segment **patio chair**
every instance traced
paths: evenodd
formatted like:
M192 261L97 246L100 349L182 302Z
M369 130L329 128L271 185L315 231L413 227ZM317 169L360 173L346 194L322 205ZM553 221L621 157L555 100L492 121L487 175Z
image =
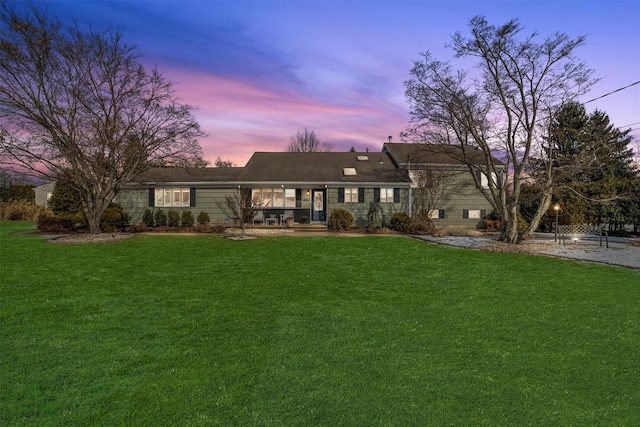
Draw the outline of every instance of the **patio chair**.
M260 212L254 216L252 221L254 226L256 222L261 222L264 226L265 218L264 213Z

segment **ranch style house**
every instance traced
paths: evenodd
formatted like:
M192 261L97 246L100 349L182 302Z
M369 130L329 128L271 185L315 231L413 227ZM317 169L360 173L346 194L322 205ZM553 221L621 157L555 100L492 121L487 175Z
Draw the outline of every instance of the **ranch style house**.
M153 168L139 175L119 192L114 200L128 212L132 224L140 223L145 210L190 210L195 218L202 210L208 214L212 223L222 221L230 224L231 220L219 206L225 203L225 197L242 190L261 211L251 222L263 225L282 225L287 217L300 224L326 224L332 209L344 209L352 213L357 226L365 226L371 201L380 205L388 219L396 212L416 213L422 209L426 209L436 225L450 225L470 227L481 227L483 218L491 211L491 207L478 188L477 182L484 184L486 179L473 180L468 167L463 163L455 146L384 142L382 152L255 152L244 167L198 168ZM46 184L36 189L37 201L47 200L42 191L52 191ZM485 160L478 152L475 160L481 166Z

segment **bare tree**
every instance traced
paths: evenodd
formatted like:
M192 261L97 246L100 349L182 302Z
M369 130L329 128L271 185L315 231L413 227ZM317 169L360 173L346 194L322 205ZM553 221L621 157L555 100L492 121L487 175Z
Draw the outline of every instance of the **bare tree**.
M332 147L331 143L322 142L313 130L310 131L305 128L302 132L299 130L295 136L291 138L290 142L284 150L288 152L327 152L331 151Z
M227 167L234 167L234 165L230 159L226 160L223 160L219 155L214 162L214 167L220 167L218 168Z
M165 80L155 68L148 73L139 62L140 54L121 40L121 34L116 31L81 30L77 25L67 28L35 3L2 3L0 37L0 164L18 168L36 177L53 180L62 175L77 189L92 233L100 233L100 218L119 190L135 176L153 165L174 166L205 165L197 138L203 134L191 113L192 107L180 104L174 93L175 83Z
M527 170L532 152L538 157L545 156L543 138L547 120L563 104L586 92L595 81L591 77L593 71L574 56L574 50L585 43L584 35L573 39L563 33L557 33L539 42L535 32L521 40L517 39L522 29L517 20L512 20L499 27L491 26L483 16L477 16L470 20L471 37L467 38L458 33L453 36L451 46L457 58L477 58L480 74L473 74L465 70L454 71L450 63L437 61L427 52L420 61L416 61L411 71L413 78L405 82L406 94L412 109L412 124L405 134L430 142L456 144L462 149L462 156L477 186L501 217L503 226L501 240L514 243L530 236L537 227L540 217L549 207L554 186L552 162L547 162L546 172L540 175L541 202L538 211L526 232L519 233L517 227L517 214L522 184L528 179ZM484 155L484 162L473 162L466 154L479 148ZM501 173L505 166L510 179L503 179ZM497 165L495 159L503 160L506 166ZM489 181L481 186L482 175Z
M254 218L256 214L263 211L264 207L260 205L260 200L251 198L251 189L243 188L238 186L237 190L232 195L226 195L224 201L216 201L218 208L228 217L233 220L234 226L241 229L241 236L244 237L246 233L246 223Z
M416 212L424 211L428 213L443 205L446 202L455 194L463 190L469 186L470 180L466 171L457 171L442 167L428 166L425 168L411 171L412 184L413 204L416 208Z

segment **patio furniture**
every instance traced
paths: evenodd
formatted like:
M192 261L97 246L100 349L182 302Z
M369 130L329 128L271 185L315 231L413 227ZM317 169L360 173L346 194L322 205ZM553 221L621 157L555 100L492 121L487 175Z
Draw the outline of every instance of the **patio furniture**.
M265 218L265 223L266 225L270 225L270 223L273 223L274 226L278 225L278 219L276 215L274 214L270 214L268 218Z
M258 222L264 224L265 222L265 220L264 213L260 212L254 216L252 221L254 226L256 222Z

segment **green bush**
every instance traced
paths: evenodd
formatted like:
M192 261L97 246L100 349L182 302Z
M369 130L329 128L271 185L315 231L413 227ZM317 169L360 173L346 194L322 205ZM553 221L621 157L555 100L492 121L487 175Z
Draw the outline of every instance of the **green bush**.
M35 194L34 190L35 186L26 184L13 184L10 188L2 189L0 191L0 202L11 202L9 201L18 202L16 201L24 202L27 204L31 203L35 203Z
M411 233L413 226L413 219L407 213L403 212L399 212L393 214L390 220L389 225L389 229L403 233Z
M193 226L195 221L194 220L193 214L188 210L184 210L186 211L182 211L180 219L181 223L181 226L186 227L191 227Z
M56 183L48 203L49 208L54 212L52 213L59 215L74 214L82 210L82 205L80 195L76 188L64 179L59 179Z
M111 203L102 216L100 222L100 226L103 231L109 232L113 231L122 230L126 228L129 224L129 217L127 213L119 204Z
M180 223L180 215L178 211L172 209L168 211L167 218L167 225L170 227L178 227Z
M386 217L382 208L379 204L374 202L370 202L370 206L367 215L367 224L366 226L369 231L372 231L386 226Z
M526 230L527 229L529 225L525 219L523 217L519 211L518 210L516 218L517 222L517 228L518 232L522 232Z
M142 222L145 226L149 227L153 227L154 225L154 215L152 210L148 208L144 211L144 212L142 216Z
M350 229L354 221L353 215L349 211L342 209L334 209L331 213L328 222L328 229L334 231L345 231Z
M205 211L201 211L198 216L197 219L198 224L205 225L209 223L210 223L210 218L209 216Z
M45 211L38 216L37 225L38 229L42 232L68 232L73 231L74 227L74 223L71 216L55 215L49 212Z
M167 224L167 216L164 211L164 210L160 209L156 211L154 215L155 225L160 227L161 226L166 226Z

